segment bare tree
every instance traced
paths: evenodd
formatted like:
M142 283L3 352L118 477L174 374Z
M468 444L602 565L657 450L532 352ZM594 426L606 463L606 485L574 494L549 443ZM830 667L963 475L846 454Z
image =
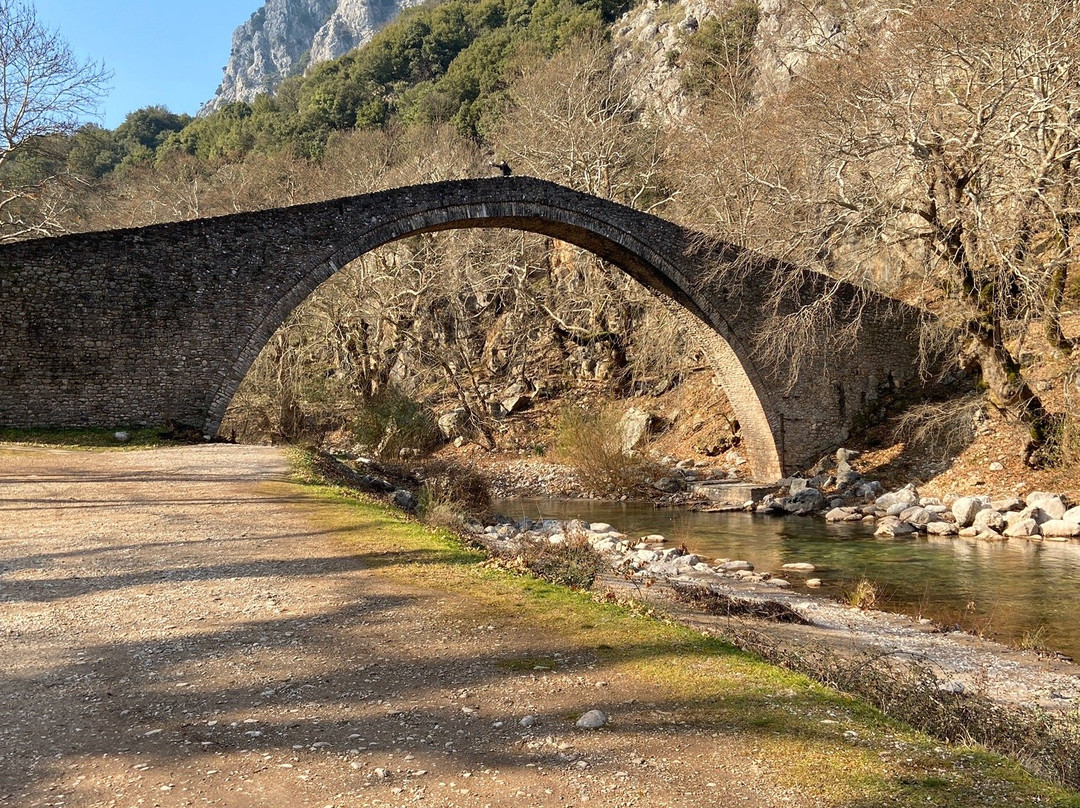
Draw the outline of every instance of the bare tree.
M932 309L948 329L961 360L980 370L992 404L1032 425L1035 443L1042 440L1049 421L1042 403L1022 378L1015 343L1033 319L1042 318L1053 344L1068 348L1057 325L1058 309L1076 253L1076 164L1080 141L1080 2L1027 3L1020 0L907 0L893 7L891 18L873 32L850 31L844 46L819 56L783 97L762 106L710 138L711 165L698 176L697 197L738 199L738 205L713 205L713 232L802 265L891 291Z
M31 202L47 188L51 177L34 177L21 182L11 169L12 158L20 153L29 153L44 146L49 136L72 132L85 117L95 115L109 75L99 63L77 58L60 35L40 22L33 6L14 0L0 0L0 227L0 241L51 233L56 226L51 217L38 215Z
M597 35L584 35L538 66L535 59L521 58L522 67L509 89L510 102L491 135L500 155L506 158L516 172L552 180L582 191L650 210L668 199L660 184L659 169L663 148L660 129L649 125L645 104L634 96L634 76L614 66L612 46Z

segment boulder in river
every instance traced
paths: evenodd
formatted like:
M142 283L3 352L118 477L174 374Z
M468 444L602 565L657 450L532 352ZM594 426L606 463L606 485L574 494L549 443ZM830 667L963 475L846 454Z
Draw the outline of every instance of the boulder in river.
M980 511L989 507L989 502L987 498L983 497L960 497L953 502L951 510L956 519L957 524L961 527L967 527L973 524L976 514Z
M1003 535L1010 538L1027 538L1039 535L1039 526L1035 519L1029 518L1021 518L1013 521L1011 525L1005 529Z
M1060 496L1039 492L1035 492L1027 497L1027 502L1028 506L1036 506L1047 515L1048 519L1058 520L1062 519L1068 508Z
M858 508L846 506L832 508L826 515L825 518L827 522L835 522L860 521L864 516Z
M999 512L1004 513L1021 509L1024 504L1022 500L1014 496L990 501L990 507Z
M895 537L906 536L915 532L916 528L894 516L885 516L879 523L874 535L876 536Z
M975 516L972 525L978 532L989 528L999 532L1005 529L1007 523L1003 514L992 508L986 508L978 512Z
M934 521L934 514L932 514L925 508L921 506L911 506L898 514L899 519L910 524L917 526L926 526L929 522Z
M800 515L810 514L821 509L825 504L825 498L817 489L808 487L787 499L783 507L789 513Z
M754 571L754 565L746 560L731 560L723 563L719 565L719 569L725 572L748 571Z
M931 535L940 535L944 536L953 535L957 535L958 529L956 523L941 521L933 521L926 524L925 528L927 533Z
M1043 537L1048 538L1071 538L1080 536L1080 523L1058 519L1051 519L1041 524L1039 529Z
M875 501L878 506L888 509L892 506L900 503L904 503L909 506L919 503L919 496L917 491L914 486L910 484L895 491L884 494Z

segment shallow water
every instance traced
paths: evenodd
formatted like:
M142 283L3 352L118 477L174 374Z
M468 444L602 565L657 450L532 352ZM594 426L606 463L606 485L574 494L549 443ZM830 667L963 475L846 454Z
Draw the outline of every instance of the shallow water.
M513 499L494 502L493 510L517 518L578 518L592 522L606 522L633 539L652 533L663 534L673 546L682 544L705 558L747 559L760 571L769 571L792 582L793 589L841 598L863 577L876 584L879 608L924 617L1015 645L1034 642L1080 660L1080 542L979 542L954 537L874 538L872 525L827 524L819 518L758 516L739 512L713 514L655 508L646 504L585 500ZM808 575L782 572L781 565L794 562L811 562L817 569ZM821 577L823 588L809 591L802 582L808 577Z

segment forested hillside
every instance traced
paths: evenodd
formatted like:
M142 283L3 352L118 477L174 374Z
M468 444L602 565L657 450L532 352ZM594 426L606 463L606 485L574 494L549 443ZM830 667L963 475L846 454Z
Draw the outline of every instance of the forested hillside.
M928 364L962 391L967 373L989 407L1030 428L1026 457L1033 463L1071 462L1077 455L1076 426L1066 416L1076 398L1075 329L1066 317L1079 295L1075 270L1076 166L1080 140L1080 3L831 1L794 7L775 0L688 0L627 6L613 0L448 0L409 9L360 49L283 82L276 92L193 119L156 108L138 110L113 132L93 126L25 143L0 165L0 178L12 197L2 208L0 238L136 225L324 199L410 183L490 174L494 163L657 213L721 238L927 306L936 316L925 337ZM362 443L386 451L428 447L439 439L428 411L458 410L461 436L489 448L503 441L511 411L584 386L604 395L661 395L706 367L693 335L645 290L585 253L549 239L507 232L470 232L409 239L358 260L316 293L268 345L234 404L230 427L245 437L318 437L352 431ZM814 306L762 327L762 337L779 356L799 356L809 332L832 327ZM935 409L936 429L971 431L971 406L945 418Z

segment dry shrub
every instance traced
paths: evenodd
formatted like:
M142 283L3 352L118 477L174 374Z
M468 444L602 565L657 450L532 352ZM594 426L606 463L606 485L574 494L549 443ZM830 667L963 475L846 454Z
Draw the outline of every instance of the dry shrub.
M791 607L783 603L765 600L752 600L714 591L708 587L671 582L670 586L676 600L687 603L708 614L724 616L746 616L786 623L809 624L807 620Z
M1058 442L1058 465L1071 467L1080 466L1080 416L1074 411L1070 409L1063 414Z
M490 504L490 494L486 479L480 474L462 465L452 462L439 460L427 462L421 465L418 471L423 482L418 494L418 513L423 520L431 524L449 527L459 527L465 517L477 517L487 512Z
M1066 378L1064 386L1064 411L1054 416L1044 445L1039 448L1035 461L1042 465L1058 467L1080 467L1080 415L1076 413L1077 394L1080 390L1080 371L1075 371Z
M895 438L913 448L937 459L944 459L957 455L974 440L976 420L984 405L984 396L978 392L947 401L920 404L910 407L898 420L895 430Z
M556 427L556 449L561 460L575 469L585 486L598 495L609 496L644 493L660 471L651 461L637 454L626 453L622 450L618 413L610 407L597 411L591 411L572 405L563 409Z
M877 602L879 596L878 587L870 580L863 578L856 583L851 589L845 592L845 599L848 604L859 609L873 609Z
M582 590L589 590L605 564L603 558L592 546L583 534L569 534L561 543L553 544L546 539L526 544L514 559L512 566L520 566L537 576L554 584Z

